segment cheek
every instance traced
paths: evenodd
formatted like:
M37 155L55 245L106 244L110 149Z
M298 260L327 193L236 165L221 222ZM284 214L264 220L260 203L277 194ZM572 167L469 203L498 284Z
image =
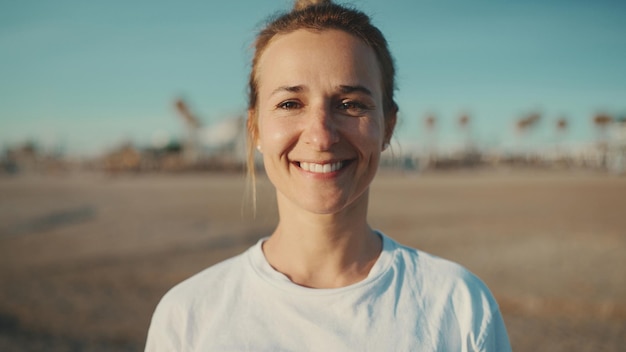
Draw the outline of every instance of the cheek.
M295 133L295 128L290 124L278 119L266 118L261 118L259 122L259 142L263 149L264 150L277 150L286 148L294 137Z
M381 123L377 120L368 120L351 130L355 132L352 137L360 141L362 148L375 149L379 149L379 144L382 145L383 133L383 128Z

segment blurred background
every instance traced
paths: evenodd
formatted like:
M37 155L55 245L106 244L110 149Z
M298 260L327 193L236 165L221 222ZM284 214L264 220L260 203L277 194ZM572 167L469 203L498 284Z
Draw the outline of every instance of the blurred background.
M167 288L207 266L243 250L270 231L276 219L271 187L263 177L259 180L259 214L253 218L244 176L246 83L255 35L269 15L292 7L288 0L226 1L44 1L0 2L0 288L0 351L141 350L153 308ZM587 351L618 351L626 342L626 215L626 45L626 3L619 1L527 1L520 3L492 1L393 1L355 0L349 3L369 14L387 38L397 63L397 99L401 115L391 150L385 153L380 173L372 188L371 223L400 241L461 263L485 280L501 303L515 350Z

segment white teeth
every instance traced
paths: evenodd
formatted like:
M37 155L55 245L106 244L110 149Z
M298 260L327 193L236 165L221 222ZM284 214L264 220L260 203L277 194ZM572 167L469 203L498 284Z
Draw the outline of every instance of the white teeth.
M342 162L337 162L333 163L321 164L305 162L300 162L300 167L304 170L315 173L327 173L339 170L343 164Z

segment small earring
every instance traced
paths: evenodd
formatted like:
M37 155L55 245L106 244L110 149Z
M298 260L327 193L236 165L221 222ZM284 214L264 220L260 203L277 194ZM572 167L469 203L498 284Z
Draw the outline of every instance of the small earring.
M383 152L384 151L389 148L390 144L387 142L385 142L382 147Z
M261 151L261 146L259 145L257 145L256 148L260 153Z

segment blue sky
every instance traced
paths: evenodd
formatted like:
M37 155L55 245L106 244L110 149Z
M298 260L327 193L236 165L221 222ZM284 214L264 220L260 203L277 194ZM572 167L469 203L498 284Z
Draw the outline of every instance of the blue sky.
M0 148L30 139L38 140L43 147L61 146L70 154L94 155L127 139L146 146L155 133L179 136L185 132L172 105L176 97L183 97L207 125L244 112L250 45L262 22L271 14L292 6L288 0L202 1L42 1L0 1ZM470 115L472 136L480 146L505 148L515 143L514 120L538 110L543 117L528 142L544 146L555 141L555 121L562 116L569 120L567 135L560 137L574 144L592 141L595 136L590 117L599 111L626 117L626 1L553 1L421 0L410 1L355 0L350 3L369 14L388 39L398 67L398 99L402 120L395 139L404 145L418 145L427 139L423 121L427 113L437 115L437 142L443 145L454 145L462 138L455 121L463 111Z

